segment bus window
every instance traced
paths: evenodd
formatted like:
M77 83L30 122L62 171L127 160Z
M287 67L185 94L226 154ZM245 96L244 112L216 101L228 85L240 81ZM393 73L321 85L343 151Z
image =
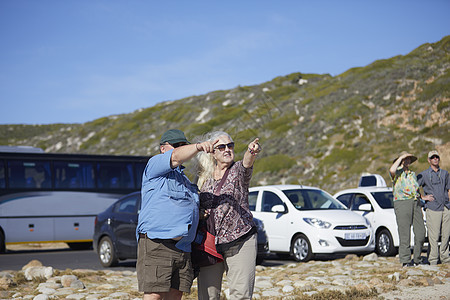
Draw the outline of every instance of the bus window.
M136 182L136 186L139 190L141 188L142 184L142 178L144 170L146 166L146 163L137 163L135 164L136 176L135 174Z
M93 166L91 163L79 162L61 162L57 161L59 162L54 162L55 182L55 187L58 188L80 189L87 188L94 188L94 183Z
M130 163L118 163L107 162L103 163L97 163L97 172L98 176L97 180L98 188L116 189L123 188L134 188L134 180L132 164Z
M12 160L8 162L8 166L9 188L24 188L28 189L41 188L50 188L51 186L50 163L41 161L26 161Z
M3 161L0 161L0 188L4 189L6 187L5 174L5 170Z

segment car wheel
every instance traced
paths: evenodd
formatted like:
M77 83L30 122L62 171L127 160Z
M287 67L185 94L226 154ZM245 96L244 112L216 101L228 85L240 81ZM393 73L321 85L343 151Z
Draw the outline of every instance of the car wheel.
M264 260L264 256L257 256L256 259L256 265L260 265L262 264Z
M5 237L2 231L0 229L0 253L5 253L6 251Z
M379 232L378 233L376 237L376 252L381 256L392 256L396 254L396 249L394 246L393 240L389 230L385 229L384 229Z
M295 261L302 262L306 262L312 259L313 255L310 243L308 239L305 235L301 234L300 234L296 236L292 242L291 247L291 255L294 259Z
M98 255L102 266L107 267L111 267L117 265L118 261L117 255L116 255L113 243L109 237L106 236L101 239L99 244L98 247Z

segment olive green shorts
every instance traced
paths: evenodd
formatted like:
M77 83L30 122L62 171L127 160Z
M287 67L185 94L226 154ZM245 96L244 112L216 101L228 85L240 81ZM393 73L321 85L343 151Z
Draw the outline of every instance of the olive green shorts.
M138 283L138 291L146 293L160 293L169 292L170 288L189 293L194 277L193 269L191 263L190 254L182 251L175 247L176 241L170 240L154 240L146 238L140 238L138 244L138 257L136 266Z

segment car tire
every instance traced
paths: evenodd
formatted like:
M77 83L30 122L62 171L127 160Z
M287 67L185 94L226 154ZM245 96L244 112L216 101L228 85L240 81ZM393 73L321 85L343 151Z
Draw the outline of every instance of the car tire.
M395 255L397 251L395 247L394 246L392 235L390 234L389 230L385 229L383 229L377 233L376 238L376 251L378 255L388 257L386 256L391 256Z
M5 253L6 251L5 237L3 232L0 229L0 253Z
M306 262L312 259L313 255L310 243L307 237L303 234L298 234L300 235L295 236L291 244L291 252L290 250L291 255L295 261L300 262Z
M102 266L107 267L111 267L117 265L118 261L114 246L111 239L107 236L105 236L100 240L97 250L98 248L98 255Z
M260 265L262 264L264 260L264 256L257 256L256 259L256 265Z
M70 249L75 250L88 250L92 249L92 243L90 242L78 242L76 243L67 243L70 248Z

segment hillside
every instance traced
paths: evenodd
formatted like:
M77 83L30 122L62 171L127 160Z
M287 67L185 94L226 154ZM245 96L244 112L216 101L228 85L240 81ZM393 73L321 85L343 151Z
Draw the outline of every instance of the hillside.
M362 172L380 173L388 183L387 170L398 152L405 150L415 153L420 159L413 167L417 172L427 167L426 154L430 149L437 148L442 155L442 167L450 170L450 35L436 43L422 45L407 55L378 60L367 66L351 69L339 75L292 73L258 85L238 87L162 103L127 114L104 117L87 123L78 124L26 125L0 125L0 145L28 145L42 148L47 152L145 155L158 153L159 137L168 128L181 128L192 141L210 130L225 130L235 139L237 156L241 158L248 142L258 136L264 149L256 163L252 185L280 183L296 183L317 186L333 193L341 189L355 186Z

